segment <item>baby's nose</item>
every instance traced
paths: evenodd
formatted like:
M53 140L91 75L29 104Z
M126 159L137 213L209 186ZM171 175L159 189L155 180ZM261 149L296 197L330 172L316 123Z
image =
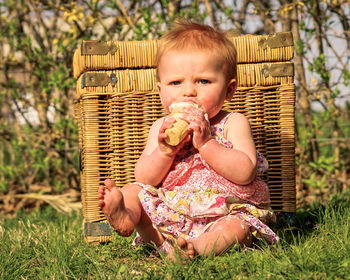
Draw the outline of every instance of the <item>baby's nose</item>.
M187 86L185 89L183 94L187 97L188 96L195 96L197 95L196 90L193 86Z

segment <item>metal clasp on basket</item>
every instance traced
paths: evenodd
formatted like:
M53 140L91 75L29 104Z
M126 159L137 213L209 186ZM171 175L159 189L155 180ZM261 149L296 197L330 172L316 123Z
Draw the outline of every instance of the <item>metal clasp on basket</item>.
M280 32L272 35L270 35L266 38L261 38L263 39L259 40L258 44L261 48L265 50L268 46L269 47L272 49L282 47L293 46L294 44L293 39L292 32Z
M83 231L85 236L108 236L112 235L113 231L112 227L107 223L103 222L95 222L91 223L85 222L84 225Z
M86 73L82 75L81 82L81 88L90 87L104 86L108 86L109 83L111 83L113 87L115 86L118 81L118 79L114 73L112 73L109 75L106 73Z
M294 63L290 62L285 62L287 63L277 63L269 65L265 63L261 71L261 72L264 76L266 78L270 76L275 77L281 76L283 77L290 76L294 76Z
M113 56L118 49L118 48L114 42L109 42L111 43L94 40L88 40L83 42L81 45L81 55L104 55L108 54L108 51Z

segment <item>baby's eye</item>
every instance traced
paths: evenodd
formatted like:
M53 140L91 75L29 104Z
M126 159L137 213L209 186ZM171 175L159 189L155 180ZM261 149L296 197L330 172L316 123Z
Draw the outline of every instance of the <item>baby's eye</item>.
M198 81L200 82L198 83L202 84L206 84L210 83L210 81L205 79L202 79Z
M169 83L172 85L180 85L180 81L173 81Z

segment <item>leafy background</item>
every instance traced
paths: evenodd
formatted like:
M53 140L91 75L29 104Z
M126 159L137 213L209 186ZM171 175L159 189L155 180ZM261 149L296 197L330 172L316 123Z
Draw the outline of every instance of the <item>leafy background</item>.
M227 30L235 30L242 34L266 34L283 31L292 31L295 43L295 57L297 93L296 115L297 155L297 203L300 208L315 201L323 202L348 192L350 167L350 106L349 102L350 64L350 2L345 0L318 1L314 0L297 1L285 0L231 1L205 0L188 1L182 0L149 0L112 1L82 0L78 1L56 0L2 0L0 6L0 213L11 214L21 208L31 210L47 202L60 210L78 205L74 203L79 197L79 175L77 126L73 119L75 91L75 80L72 73L72 59L74 51L83 40L95 39L102 40L131 40L156 39L168 29L170 24L178 17L191 18Z

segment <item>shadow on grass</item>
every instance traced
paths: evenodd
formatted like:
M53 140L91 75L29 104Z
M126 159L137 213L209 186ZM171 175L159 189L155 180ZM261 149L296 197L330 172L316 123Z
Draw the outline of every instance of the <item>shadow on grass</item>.
M306 238L311 235L318 229L320 224L324 223L325 217L327 213L334 212L343 212L345 209L350 208L350 192L346 192L338 195L333 195L331 199L325 203L321 203L317 202L311 204L306 208L297 209L296 213L282 213L277 215L277 223L271 227L279 236L283 236L284 240L288 243L293 242L295 236L298 235L302 236Z

